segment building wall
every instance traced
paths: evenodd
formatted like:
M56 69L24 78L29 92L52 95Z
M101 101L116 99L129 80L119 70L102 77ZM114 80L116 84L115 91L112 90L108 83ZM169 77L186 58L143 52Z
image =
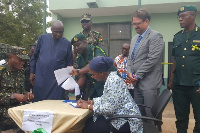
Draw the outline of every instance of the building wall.
M89 2L93 2L93 1L97 2L99 7L110 7L125 6L136 5L138 4L138 0L49 0L50 10L63 9L73 9L88 8L87 4L85 3ZM176 3L180 3L180 0L159 0L141 0L141 4L143 5L154 4L163 4ZM199 2L199 0L181 0L181 3L186 2Z
M152 18L149 26L153 29L159 32L163 35L163 37L165 44L165 54L164 61L168 63L168 42L172 42L174 34L181 30L181 29L178 22L176 12L172 13L157 13L152 14ZM111 7L126 6L137 5L139 1L135 0L136 1L130 0L115 0L113 3L113 0L49 0L50 6L50 10L65 9L87 9L88 7L86 3L90 1L95 1L97 2L99 7ZM60 20L64 23L65 29L64 35L67 39L71 40L72 37L76 34L82 31L82 28L80 22L80 18L63 18L59 15L57 14L52 14L53 21L54 20ZM114 16L96 17L92 17L92 18L93 23L97 23L116 22L126 22L130 21L131 24L131 15L125 15L123 16ZM170 3L180 3L180 1L178 0L164 0L160 1L156 0L141 0L141 4L145 6L146 5L160 4L165 4L166 6L170 6ZM165 82L167 81L168 71L168 65L164 65L164 74ZM199 11L196 20L196 24L200 26L200 14ZM182 0L181 3L187 2L197 2L200 0ZM136 31L132 28L132 36L136 35ZM162 10L158 5L158 9L162 12ZM177 9L178 11L178 6Z
M165 44L165 62L168 62L168 42L172 42L174 34L181 30L179 23L176 17L177 17L176 13L165 13L163 14L152 14L152 18L149 26L153 29L159 32L163 35L163 37ZM62 19L63 22L65 26L65 30L64 35L67 39L71 40L72 37L76 34L82 31L82 28L80 22L80 18L70 18L66 19ZM93 23L97 23L114 22L125 22L130 21L131 24L131 16L129 15L127 16L118 16L100 17L93 17ZM167 78L168 74L168 65L164 65L164 77ZM200 15L199 12L196 20L196 24L200 26ZM132 36L136 35L136 33L134 29L132 27ZM61 17L55 17L55 19L53 17L53 20Z

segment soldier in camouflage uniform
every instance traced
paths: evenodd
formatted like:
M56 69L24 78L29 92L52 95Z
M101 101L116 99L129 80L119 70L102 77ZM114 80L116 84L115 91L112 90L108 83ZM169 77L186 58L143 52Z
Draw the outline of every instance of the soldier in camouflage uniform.
M2 59L7 60L8 59L9 45L7 44L0 43L0 60L4 60Z
M103 43L102 35L99 32L92 30L92 23L91 14L87 13L85 15L84 13L81 17L81 19L80 19L83 30L81 33L81 34L85 35L88 45L101 45L104 49L105 47ZM74 56L73 54L74 61L74 65L75 69L77 67L77 63L76 59L77 55L77 51L75 51L75 46L73 52Z
M85 35L87 42L89 45L100 45L104 47L103 40L102 41L102 36L99 32L92 30L92 23L91 14L85 13L87 14L83 14L81 17L81 23L83 30L81 33Z
M25 49L23 48L11 46L7 46L9 50L8 61L9 62L5 65L0 67L0 122L1 120L0 127L0 132L9 132L7 131L13 132L17 132L19 133L19 129L17 125L15 123L9 116L7 110L12 107L18 106L32 99L33 99L33 94L30 93L25 91L24 86L25 75L24 74L23 67L25 63L25 60L28 60L29 58L26 53Z

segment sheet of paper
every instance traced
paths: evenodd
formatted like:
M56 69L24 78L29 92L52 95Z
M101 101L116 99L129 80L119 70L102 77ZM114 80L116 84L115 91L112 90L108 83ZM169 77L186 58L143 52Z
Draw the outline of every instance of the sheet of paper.
M73 68L73 66L70 66L70 67L59 69L54 71L55 76L58 83L58 85L59 85L65 81L68 77L70 77L72 76L68 73L71 73Z
M75 96L79 95L80 94L80 90L78 85L75 80L71 77L69 77L62 85L61 87L65 89L66 90L74 90L75 88Z
M29 131L33 131L39 128L43 128L47 133L51 133L53 120L53 111L49 111L33 110L24 110L23 120L22 125L22 130Z
M6 61L4 59L0 61L0 65L2 65L6 63Z
M70 103L70 105L76 108L80 108L81 107L77 107L77 103Z

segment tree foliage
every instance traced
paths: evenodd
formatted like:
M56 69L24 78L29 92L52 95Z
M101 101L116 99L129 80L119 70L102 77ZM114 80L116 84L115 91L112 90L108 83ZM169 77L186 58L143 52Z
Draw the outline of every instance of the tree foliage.
M43 12L44 12L43 8L43 4L44 4L43 0L0 0L0 42L12 45L15 45L27 48L29 47L29 44L33 44L37 42L36 41L39 35L42 34L43 28ZM48 16L51 13L47 13Z

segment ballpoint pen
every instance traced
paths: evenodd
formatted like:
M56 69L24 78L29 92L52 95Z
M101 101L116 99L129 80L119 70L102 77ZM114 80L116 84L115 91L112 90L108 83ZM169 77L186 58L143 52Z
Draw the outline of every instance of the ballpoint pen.
M83 92L81 92L81 96L80 98L81 100L83 96Z

